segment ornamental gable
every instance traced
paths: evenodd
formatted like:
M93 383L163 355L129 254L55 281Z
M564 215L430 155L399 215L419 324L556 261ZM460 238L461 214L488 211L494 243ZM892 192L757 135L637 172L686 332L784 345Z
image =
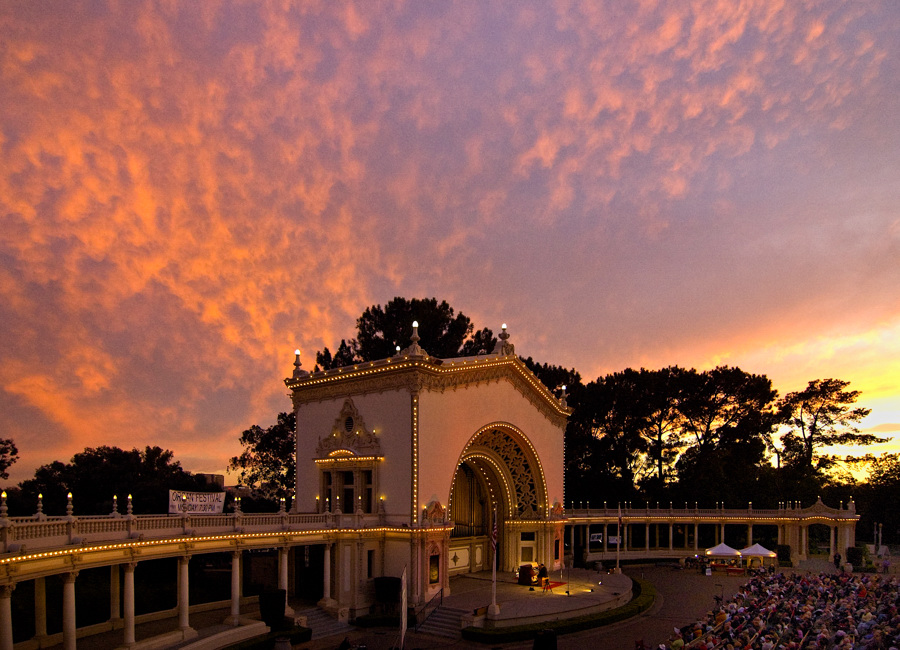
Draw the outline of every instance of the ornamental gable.
M340 412L334 421L330 434L319 439L316 449L317 458L325 458L338 451L345 451L364 456L381 456L381 450L380 443L376 435L367 428L363 419L351 398L347 397L344 402Z

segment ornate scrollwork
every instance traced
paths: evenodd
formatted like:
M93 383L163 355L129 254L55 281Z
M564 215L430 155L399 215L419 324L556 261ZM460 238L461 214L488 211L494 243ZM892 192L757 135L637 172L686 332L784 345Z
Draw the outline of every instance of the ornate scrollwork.
M513 479L514 485L517 516L521 519L530 519L539 517L539 499L535 474L527 455L518 442L505 430L498 428L493 428L482 432L471 444L470 448L480 446L489 449L502 459Z
M425 518L433 525L441 524L445 522L445 509L440 501L434 500L427 505L425 512Z
M331 433L327 436L319 439L316 451L319 458L325 458L334 451L346 450L359 455L368 455L377 456L381 455L380 443L376 435L368 430L352 399L348 397L344 402L343 406L333 425Z

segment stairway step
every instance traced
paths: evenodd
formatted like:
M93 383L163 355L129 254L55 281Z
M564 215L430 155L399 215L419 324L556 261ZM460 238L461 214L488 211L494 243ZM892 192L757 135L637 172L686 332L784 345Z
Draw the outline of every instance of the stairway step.
M459 638L461 635L461 616L466 613L466 610L448 607L438 607L419 628L419 631L429 634L451 638Z
M299 616L306 616L307 620L307 625L312 631L312 639L315 640L330 636L349 632L352 628L346 623L341 622L334 618L324 611L318 608L312 608L295 612Z

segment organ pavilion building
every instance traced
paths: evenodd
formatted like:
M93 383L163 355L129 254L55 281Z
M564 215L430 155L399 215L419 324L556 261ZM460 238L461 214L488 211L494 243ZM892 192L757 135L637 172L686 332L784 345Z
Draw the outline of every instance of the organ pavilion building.
M368 612L375 599L375 577L408 575L408 604L421 605L442 588L447 595L450 575L491 569L493 513L497 513L498 571L512 571L521 563L540 562L557 569L563 562L563 505L564 430L569 411L564 397L557 399L525 366L516 355L505 326L493 353L464 358L438 359L420 347L415 323L411 346L390 358L311 374L301 369L298 351L293 376L284 381L291 392L297 425L296 512L330 513L334 531L322 547L324 583L321 604L351 617Z

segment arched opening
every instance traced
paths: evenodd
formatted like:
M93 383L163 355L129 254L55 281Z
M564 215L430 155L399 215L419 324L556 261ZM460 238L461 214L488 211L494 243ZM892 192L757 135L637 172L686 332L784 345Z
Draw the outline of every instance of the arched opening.
M488 569L493 559L490 542L496 512L498 567L502 569L520 562L524 547L532 548L536 558L538 551L536 540L526 531L513 547L506 544L508 520L537 520L546 518L549 513L545 484L539 460L524 435L512 426L505 424L494 424L482 428L470 439L460 456L454 476L449 498L450 518L455 525L451 535L451 571L460 572Z

